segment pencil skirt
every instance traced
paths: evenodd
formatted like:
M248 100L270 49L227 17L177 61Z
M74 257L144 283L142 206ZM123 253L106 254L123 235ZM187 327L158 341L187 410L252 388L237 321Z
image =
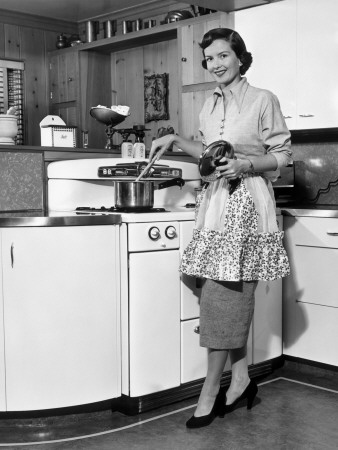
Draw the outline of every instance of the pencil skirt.
M255 291L258 281L219 281L206 279L203 285L200 300L200 346L215 349L226 350L240 348L244 346L247 342L249 332L254 310L255 300Z

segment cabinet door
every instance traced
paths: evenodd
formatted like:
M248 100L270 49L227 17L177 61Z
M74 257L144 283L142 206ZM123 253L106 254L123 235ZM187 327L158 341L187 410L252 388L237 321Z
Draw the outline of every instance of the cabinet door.
M284 1L242 10L235 12L235 28L245 41L247 49L253 56L253 62L246 75L250 84L256 87L270 90L278 97L284 117L289 128L293 130L297 126L296 107L296 87L297 83L296 76L296 0L285 0Z
M179 304L180 292L178 267L179 263L179 250L174 250L132 253L129 259L129 293L130 297L129 304L129 324L130 338L129 342L130 360L129 374L130 378L130 397L144 395L179 386L180 382L180 308Z
M194 277L189 276L181 273L180 275L181 279L181 320L192 319L200 316L199 308L199 301L201 288L200 281ZM192 237L193 229L195 221L180 222L180 245L181 253L186 248Z
M117 256L119 228L114 226L75 227L2 229L3 285L5 336L7 410L14 411L49 409L84 404L119 397L121 392L120 383L119 267Z
M315 0L297 0L297 76L298 80L297 101L298 129L338 127L338 83L337 78L338 56L338 23L337 19L338 13L338 2L334 0L323 0L320 4Z
M285 242L290 259L291 275L283 281L283 354L334 365L338 365L338 357L337 344L338 339L337 322L338 318L337 279L338 255L338 219L300 218L287 218L285 220Z
M255 364L278 357L282 355L282 279L271 281L259 281L255 295L255 309L253 321L253 363ZM278 215L277 219L280 231L283 229L283 217Z
M199 346L199 333L198 329L199 325L199 319L194 319L192 320L188 320L181 323L181 383L190 382L205 377L207 373L207 368L208 354L207 349Z
M199 44L202 40L203 36L208 30L220 27L223 21L219 18L207 19L207 18L203 21L182 27L180 31L179 40L181 47L181 63L182 85L186 85L209 82L213 81L213 79L207 70L203 69L201 62L203 58L203 54Z
M75 101L78 97L79 79L79 75L78 52L72 53L64 53L59 55L55 55L50 58L50 97L51 103L59 103Z
M3 305L3 294L1 288L0 295L0 411L6 411L6 390L5 392L6 387L5 358L4 327L3 314L4 310ZM2 286L2 270L0 270L0 286ZM0 256L2 252L1 234L0 235ZM2 264L2 259L0 261Z

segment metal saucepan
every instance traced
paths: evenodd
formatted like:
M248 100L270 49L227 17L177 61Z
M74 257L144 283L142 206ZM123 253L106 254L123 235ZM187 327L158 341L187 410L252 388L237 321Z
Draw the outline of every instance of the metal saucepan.
M115 181L115 206L117 209L138 210L148 210L152 208L154 203L154 190L162 189L173 186L177 186L181 187L184 186L185 182L182 178L175 178L155 185L154 181L145 180L143 181Z

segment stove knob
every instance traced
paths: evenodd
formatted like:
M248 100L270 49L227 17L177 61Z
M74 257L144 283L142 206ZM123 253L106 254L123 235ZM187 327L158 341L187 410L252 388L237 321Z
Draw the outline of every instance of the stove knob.
M168 239L175 239L173 238L177 237L177 233L175 227L173 226L168 226L165 231L165 234Z
M150 238L150 239L155 241L159 239L160 237L160 231L158 227L154 226L149 229L148 234Z

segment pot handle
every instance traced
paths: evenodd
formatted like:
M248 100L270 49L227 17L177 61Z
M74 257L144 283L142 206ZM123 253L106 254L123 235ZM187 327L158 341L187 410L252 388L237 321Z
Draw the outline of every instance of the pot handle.
M178 186L181 188L185 185L185 181L181 178L175 178L158 184L156 187L158 190L173 186Z

